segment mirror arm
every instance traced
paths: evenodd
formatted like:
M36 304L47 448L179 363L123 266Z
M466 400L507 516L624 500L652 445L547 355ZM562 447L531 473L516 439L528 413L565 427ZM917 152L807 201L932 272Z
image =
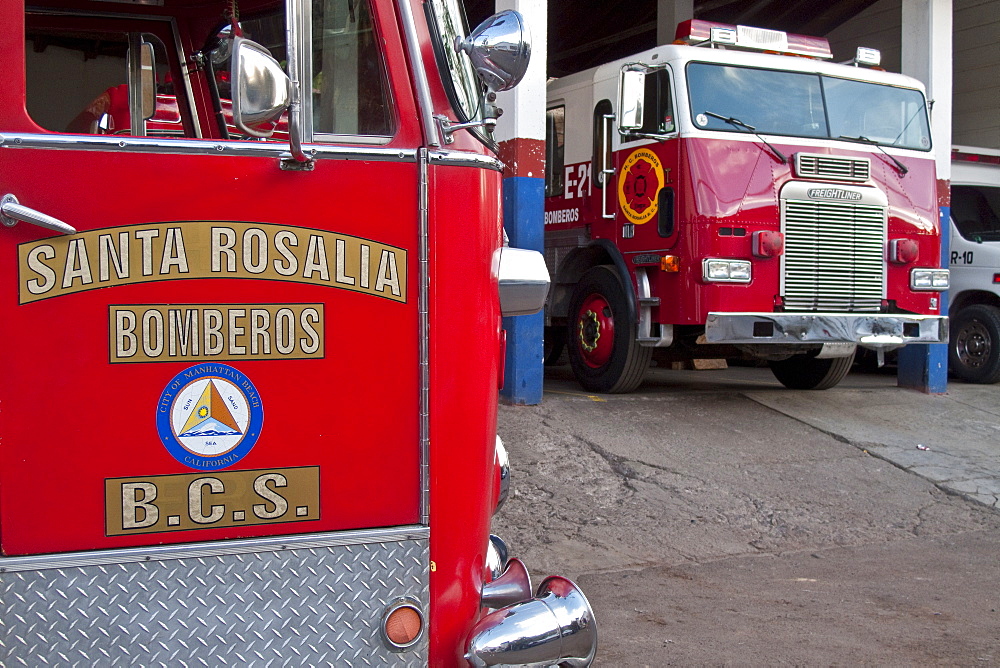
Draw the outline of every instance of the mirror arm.
M454 122L444 116L435 116L437 122L446 144L450 144L454 142L453 133L459 130L480 127L484 127L488 132L492 133L497 123L498 118L487 118L480 121L474 121L462 123Z
M144 83L144 79L154 76L155 70L151 62L148 70L143 63L143 53L146 49L147 45L140 33L131 31L128 35L127 77L129 100L130 130L130 136L146 136L146 120L152 116L155 109L155 89L152 81L145 81L153 91L153 100L148 102L144 99L147 87ZM144 109L147 105L151 107L148 117ZM150 44L149 52L152 53Z
M671 135L667 134L657 134L636 132L626 129L619 129L619 133L622 137L626 137L644 139L651 139L659 141L665 141L671 138Z
M282 163L282 169L312 169L312 159L303 152L302 145L302 119L300 73L298 56L302 34L302 27L300 21L302 13L301 0L286 0L287 13L286 36L287 68L289 79L290 103L288 113L289 147L293 164L283 158Z
M302 135L301 126L301 109L298 92L298 83L293 81L293 100L289 108L288 121L289 119L289 144L291 159L301 168L308 164L307 169L311 169L312 165L313 159L303 151L301 140ZM283 158L282 165L285 169L291 168Z

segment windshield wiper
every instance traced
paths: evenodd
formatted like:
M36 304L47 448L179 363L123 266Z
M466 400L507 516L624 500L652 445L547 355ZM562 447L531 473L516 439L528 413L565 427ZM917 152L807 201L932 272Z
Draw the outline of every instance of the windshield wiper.
M728 117L709 111L704 111L706 115L719 119L736 127L743 128L754 134L759 139L777 156L782 164L787 164L787 157L763 138L756 130L756 128L740 120L733 117Z
M863 136L852 137L850 136L841 135L838 139L853 141L868 144L876 147L885 155L892 160L900 172L900 173L904 175L908 173L908 168L897 159L883 149L879 142Z

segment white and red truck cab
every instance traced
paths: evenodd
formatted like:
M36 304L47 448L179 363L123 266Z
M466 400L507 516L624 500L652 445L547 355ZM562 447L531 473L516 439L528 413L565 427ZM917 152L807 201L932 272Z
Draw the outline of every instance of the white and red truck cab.
M956 146L952 149L950 265L952 279L949 294L949 311L952 325L949 346L949 371L958 378L973 383L995 383L1000 381L1000 150L963 146Z
M497 389L503 382L503 316L539 310L549 285L541 254L504 246L499 194L501 169L490 132L497 112L491 100L523 75L529 47L519 14L504 11L467 36L461 4L452 0L148 0L14 0L0 5L0 188L0 328L5 344L0 410L0 665L385 665L482 666L506 663L590 664L596 648L595 618L583 594L567 579L552 575L533 592L526 569L490 531L491 517L506 495L510 467L496 433Z
M849 370L858 345L884 352L912 342L941 342L947 340L947 318L941 311L940 292L948 287L948 269L940 269L940 232L934 154L923 87L917 80L869 66L879 54L862 48L853 64L833 64L827 40L769 30L691 20L678 26L676 42L549 82L544 248L553 283L546 309L547 339L553 352L565 341L574 373L585 389L622 393L639 385L650 361L741 357L767 361L778 379L789 388L820 389L836 385Z

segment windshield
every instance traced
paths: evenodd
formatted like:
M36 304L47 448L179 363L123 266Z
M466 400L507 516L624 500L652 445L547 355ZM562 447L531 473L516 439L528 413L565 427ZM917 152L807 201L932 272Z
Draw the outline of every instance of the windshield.
M435 50L452 106L462 118L457 119L463 122L482 120L482 88L479 80L467 55L455 48L456 38L464 38L468 33L463 9L460 0L432 0L429 4L434 18L430 23L435 29Z
M689 63L687 71L692 116L698 128L746 133L748 125L760 133L800 137L843 138L917 150L929 150L931 145L926 108L922 94L917 90L807 73L759 69L704 63ZM724 119L737 119L742 126Z

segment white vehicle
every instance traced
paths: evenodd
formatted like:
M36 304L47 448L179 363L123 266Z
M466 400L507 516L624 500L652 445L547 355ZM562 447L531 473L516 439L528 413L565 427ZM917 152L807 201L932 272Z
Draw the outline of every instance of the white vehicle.
M1000 151L956 146L952 158L950 265L951 270L949 368L956 377L972 383L995 383L1000 380Z

